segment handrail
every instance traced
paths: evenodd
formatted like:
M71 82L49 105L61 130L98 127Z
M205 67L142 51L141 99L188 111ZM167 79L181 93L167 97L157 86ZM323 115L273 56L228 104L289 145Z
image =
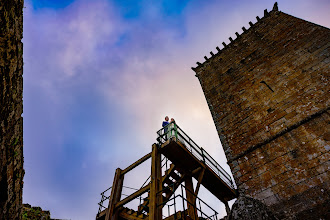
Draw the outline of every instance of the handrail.
M103 206L103 203L110 198L110 195L108 196L103 195L109 190L112 189L112 186L110 187L101 193L101 201L98 203L99 207L98 214L102 212L103 210L107 208L108 207ZM128 189L137 191L142 189L144 187L141 187L141 189L138 189L126 186L123 186L123 188L127 188ZM122 193L122 195L126 197L126 198L130 196L131 195L129 195ZM137 197L139 197L140 198L136 198L134 199L139 199L141 203L141 195Z
M201 206L201 204L199 208L198 209L197 205L190 202L183 196L183 188L187 189L186 188L186 187L181 184L181 194L179 194L175 195L173 191L173 196L166 201L162 203L161 203L157 206L161 206L167 204L168 207L169 206L174 206L174 209L176 205L175 198L180 197L181 197L182 201L186 201L187 205L189 204L201 214L200 218L201 217L205 216L207 220L208 219L213 219L217 220L217 215L220 214L216 211L201 199L200 198L196 196L196 202L199 201L199 203L201 202L214 212L214 214L210 216L203 212ZM188 210L185 210L185 207L183 202L183 211L184 213ZM172 200L173 200L173 204L168 204L167 203ZM163 191L161 191L157 193L161 193ZM177 212L175 208L175 213Z
M235 188L234 184L229 174L210 156L204 149L200 147L181 129L177 124L172 122L166 126L161 129L157 131L158 136L157 140L162 144L172 137L176 137L176 139L183 143L188 151L189 151L193 154L192 155L196 157L196 159L201 160L211 169L214 171L217 176L233 189ZM186 142L189 146L185 144Z
M112 186L110 187L101 193L101 201L97 204L99 205L99 209L98 214L102 211L102 208L105 209L107 208L103 206L104 201L108 200L111 197L109 196L105 196L104 194L109 190L113 187ZM133 188L131 187L123 186L123 188L125 188L137 191L142 189L146 184L150 178L152 176L150 175L140 188L140 189ZM163 167L165 166L167 162L167 158L165 156L161 161L162 163L165 159L165 163L161 166ZM141 196L139 196L140 202L141 204ZM122 194L123 195L127 197L128 197L128 195Z
M198 153L203 157L204 160L204 156L206 156L207 159L209 159L209 161L215 168L219 168L221 169L216 169L220 172L229 180L230 185L232 185L231 177L229 175L213 158L202 148L198 148L200 147L191 139L190 138L179 126L177 126L180 131L187 136L192 143L202 152L200 153L198 151L194 146L190 146L193 147L196 151ZM202 155L205 153L208 155ZM217 171L215 170L213 169L213 171ZM212 168L211 166L208 167Z
M107 208L103 206L103 202L109 199L110 196L105 196L104 194L109 190L113 187L112 186L110 187L101 193L101 201L98 203L99 207L98 214L101 213L103 207L105 209Z
M177 188L173 187L176 185L174 183L170 185L172 188L172 192L173 194L168 199L157 205L157 206L161 206L165 205L170 206L174 205L175 207L175 198L180 197L181 197L183 201L185 201L194 207L194 209L198 210L201 214L202 216L200 217L203 217L203 215L207 217L206 219L213 219L217 220L217 215L220 214L209 205L195 194L195 193L188 189L182 184L180 184ZM187 200L183 195L183 188L190 193L194 195L195 199L195 204L192 203ZM201 206L201 202L214 212L214 214L210 216L203 212ZM175 195L175 193L176 189L180 186L181 186L181 195ZM155 194L161 194L169 187L166 187L164 188ZM196 204L197 199L200 205L200 208L198 208ZM174 200L174 204L168 204L167 203L172 200ZM183 207L184 209L184 205L183 203ZM182 211L185 212L185 210Z
M180 197L185 201L191 205L202 214L201 218L203 215L207 218L205 219L213 219L210 217L215 216L216 216L215 214L211 216L209 216L205 213L199 208L197 207L186 199L186 197L185 199L182 195L178 194L179 195L176 195L167 201L170 201L176 199L174 198ZM182 211L185 212L187 211Z
M199 200L209 208L213 210L211 211L213 211L217 214L219 213L216 211L205 202L200 198L196 195L195 194L195 193L188 189L187 188L187 187L182 184L181 183L181 187L185 188L185 190L186 190L192 194L194 195L195 199L198 199Z
M112 188L112 187L111 185L110 187L101 193L102 196L102 194L105 195L103 194Z

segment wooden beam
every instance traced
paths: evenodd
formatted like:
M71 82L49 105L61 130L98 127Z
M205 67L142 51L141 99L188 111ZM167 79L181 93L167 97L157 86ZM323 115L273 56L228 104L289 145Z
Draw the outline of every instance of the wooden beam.
M197 181L197 185L194 194L195 192L195 197L196 195L195 200L196 200L200 187L202 181L204 176L205 168L203 168L200 173Z
M194 176L196 173L197 173L201 171L202 167L199 167L197 168L190 173Z
M102 219L102 217L105 218L107 210L109 209L107 208L105 209L101 212L97 214L96 219L97 220L98 219Z
M162 219L162 206L158 205L161 204L162 200L162 193L158 193L162 190L162 186L161 165L161 154L158 149L158 145L154 144L152 147L152 152L151 173L150 193L149 214L149 220L158 220Z
M134 163L132 164L122 171L122 175L123 175L130 171L145 161L151 157L151 153L148 153L148 154L144 156L138 160Z
M114 179L110 196L109 201L108 209L107 210L105 220L117 220L118 218L118 214L115 209L115 205L120 201L122 190L123 185L124 175L121 175L121 171L123 171L119 168L116 169L116 170Z
M186 196L187 202L187 208L189 217L193 219L194 220L198 220L197 209L196 210L196 205L195 200L196 202L196 196L194 193L193 187L192 176L189 176L185 181Z
M115 205L115 209L116 209L122 206L136 198L146 192L150 189L150 184L147 185L134 193L124 199L120 201Z

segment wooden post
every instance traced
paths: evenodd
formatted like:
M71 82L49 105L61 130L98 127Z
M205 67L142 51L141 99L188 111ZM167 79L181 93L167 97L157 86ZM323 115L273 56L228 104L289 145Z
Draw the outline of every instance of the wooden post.
M198 220L197 209L196 210L196 205L195 200L196 202L196 196L194 193L192 178L191 176L188 176L186 180L185 181L186 197L187 200L188 214L192 219L197 220Z
M162 203L162 193L159 192L162 190L162 186L161 165L161 155L158 150L158 146L157 144L153 144L152 149L152 156L151 154L152 159L151 168L151 172L150 201L149 206L150 204L149 215L149 220L161 220L162 218L162 206L159 205Z
M204 166L200 172L197 182L197 185L195 190L194 193L196 197L195 198L195 202L200 188L200 186L204 176L205 169Z
M120 201L122 190L123 185L124 175L121 175L122 170L119 168L116 169L116 170L114 179L112 187L111 194L109 199L109 203L107 211L105 220L117 220L118 218L118 214L115 209L115 205Z
M205 165L205 160L204 149L202 147L201 150L203 162Z

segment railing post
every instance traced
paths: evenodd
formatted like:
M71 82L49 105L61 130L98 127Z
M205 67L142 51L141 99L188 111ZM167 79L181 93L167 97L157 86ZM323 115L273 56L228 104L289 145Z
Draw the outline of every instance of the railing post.
M205 164L205 157L204 150L205 149L201 148L201 151L204 164Z
M101 203L100 201L99 206L98 215L101 211L101 208L103 204L104 199L103 201L104 197L103 193L101 193L102 198L101 196Z
M173 123L174 127L174 129L176 140L178 140L178 134L177 127L176 123Z
M186 220L186 212L184 203L183 194L184 196L183 192L183 188L181 184L181 191L182 199L183 211L184 219Z
M176 210L176 203L175 198L176 198L175 194L175 190L173 190L173 194L174 206L174 211L175 215L174 213L175 216L174 216L176 220L177 215Z

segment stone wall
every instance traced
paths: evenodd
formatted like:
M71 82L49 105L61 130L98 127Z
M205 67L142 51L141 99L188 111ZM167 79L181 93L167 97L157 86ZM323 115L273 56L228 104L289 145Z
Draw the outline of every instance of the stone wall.
M294 17L279 11L275 7L269 14L265 9L265 16L255 24L250 23L251 27L247 30L243 27L244 33L233 40L221 50L217 48L218 52L204 62L193 69L200 82L235 180L241 193L249 195L264 202L272 208L280 218L319 219L329 216L326 206L329 202L330 165L329 160L330 141L329 124L330 119L329 104L329 78L330 30L326 28Z
M23 93L23 83L22 72L23 66L23 46L21 41L23 29L23 0L0 0L0 72L1 76L0 91L0 219L21 219L23 178L24 174L23 165L23 120L21 116L23 111L22 95Z

